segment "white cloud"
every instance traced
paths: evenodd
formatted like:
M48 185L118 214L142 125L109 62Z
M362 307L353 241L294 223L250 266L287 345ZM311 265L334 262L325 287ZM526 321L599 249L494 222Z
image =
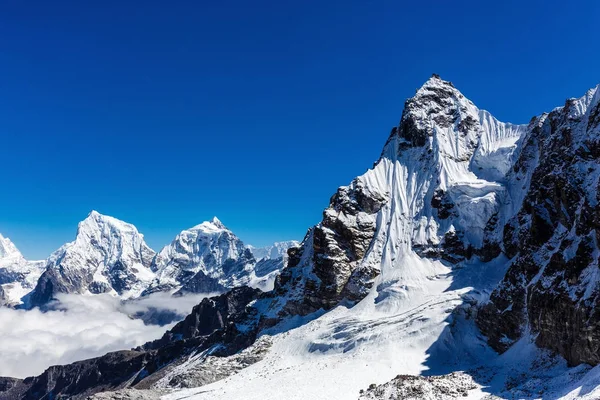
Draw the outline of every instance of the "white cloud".
M110 351L128 349L158 338L172 326L145 325L140 319L132 319L129 315L152 308L163 310L171 310L183 315L189 313L194 305L201 301L204 295L196 295L174 298L166 294L156 294L142 300L123 304L109 295L84 296L80 295L61 295L55 311L42 312L37 309L27 311L0 308L0 376L22 377L38 375L51 365L64 364L102 355Z
M152 309L172 311L183 316L189 314L194 306L200 303L203 298L217 295L217 293L199 294L190 294L183 296L175 297L167 293L158 292L143 298L122 304L119 308L121 311L131 315L140 312L144 312Z

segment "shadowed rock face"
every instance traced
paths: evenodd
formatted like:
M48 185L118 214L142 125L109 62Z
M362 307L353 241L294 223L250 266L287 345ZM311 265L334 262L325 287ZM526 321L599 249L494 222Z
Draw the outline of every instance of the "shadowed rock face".
M514 259L504 279L493 293L489 302L480 310L477 321L482 332L488 336L490 345L498 351L503 352L522 336L528 326L536 336L537 345L559 352L571 364L588 363L594 365L600 363L600 328L598 262L599 253L597 246L600 230L600 194L598 190L600 170L600 130L595 118L600 96L591 90L583 99L568 100L565 106L533 120L520 158L514 172L534 167L530 188L517 215L505 226L503 245L507 254Z
M273 295L287 297L280 315L306 315L321 309L327 310L339 304L343 298L355 302L360 301L367 293L379 271L372 268L361 268L359 264L372 242L376 229L376 214L387 201L386 197L369 191L356 179L349 187L340 187L335 195L331 198L329 207L324 211L322 222L309 230L301 247L288 250L288 266L277 279Z
M176 292L177 295L189 293L216 293L225 291L227 289L222 285L220 284L218 279L207 276L203 271L199 271L189 279L185 281L181 288Z

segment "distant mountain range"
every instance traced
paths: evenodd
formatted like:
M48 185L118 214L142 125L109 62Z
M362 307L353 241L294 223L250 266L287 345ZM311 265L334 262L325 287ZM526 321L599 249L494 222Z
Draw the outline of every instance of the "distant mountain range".
M75 240L64 245L53 253L44 261L27 261L9 239L0 236L0 304L29 308L45 305L59 294L96 294L107 293L125 300L133 299L161 291L175 294L192 293L219 293L236 286L247 285L269 290L287 258L285 250L300 243L294 241L282 242L263 248L248 247L216 218L181 232L172 242L157 253L145 243L143 235L132 225L109 216L93 211L78 226Z

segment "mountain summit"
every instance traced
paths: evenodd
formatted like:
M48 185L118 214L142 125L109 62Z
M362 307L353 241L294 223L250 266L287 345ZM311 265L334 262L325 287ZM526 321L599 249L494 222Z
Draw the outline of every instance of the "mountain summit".
M22 258L21 254L16 247L9 238L6 238L0 234L0 260L5 260L9 258Z
M247 284L255 262L254 257L239 238L226 228L218 218L210 220L183 231L168 245L159 252L153 262L153 269L157 271L155 280L147 291L178 290L182 292L219 292L228 287Z
M59 293L95 294L104 293L112 293L126 299L140 295L154 277L151 267L155 252L147 246L142 236L134 226L120 220L92 211L83 221L79 223L75 240L66 244L49 256L45 270L31 295L31 306L43 305Z

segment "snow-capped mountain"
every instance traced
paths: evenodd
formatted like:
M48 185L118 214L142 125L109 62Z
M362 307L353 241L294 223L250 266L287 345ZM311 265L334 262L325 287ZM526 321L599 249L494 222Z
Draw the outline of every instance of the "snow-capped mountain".
M273 245L260 248L249 246L248 247L252 252L257 261L253 271L250 286L258 288L264 291L269 291L273 289L275 280L280 273L288 263L288 250L299 246L300 242L292 240L291 241L275 242Z
M156 276L151 267L155 253L145 242L142 236L134 226L114 218L92 211L85 220L79 223L75 240L63 246L48 257L45 269L30 297L31 306L43 305L59 293L91 294L108 293L117 295L124 299L138 297Z
M261 247L256 247L249 245L248 247L251 251L256 259L259 260L266 258L270 259L287 258L287 249L300 246L300 242L293 240L286 241L276 242L269 246Z
M144 294L160 291L175 291L179 293L201 293L220 292L238 286L248 285L270 291L276 276L284 266L287 259L286 251L289 247L299 244L295 241L278 242L271 246L260 248L245 245L232 231L225 227L219 219L215 218L183 231L157 254L153 262L153 268L156 272L156 277Z
M25 259L9 238L5 238L0 233L0 305L4 305L15 306L21 304L21 298L34 288L38 279L42 274L44 266L44 261L29 261Z
M146 292L177 290L181 292L203 293L224 291L224 289L247 284L256 261L250 251L241 241L215 217L211 221L207 221L183 231L168 245L163 248L156 256L153 262L153 268L156 272L156 277Z
M111 387L146 389L122 395L151 396L171 390L164 399L290 399L323 398L331 399L460 398L553 398L600 398L600 367L590 367L600 363L597 305L599 289L597 239L600 216L598 188L600 184L600 86L525 125L504 124L476 106L448 82L434 75L406 102L399 125L393 129L375 166L336 192L320 223L309 229L301 245L290 249L288 265L277 278L272 291L264 292L245 286L202 301L188 316L159 339L134 350L47 370L43 375L23 381L11 381L0 399L23 398L41 390L73 399ZM83 387L74 384L83 376L90 377Z
M30 307L44 305L58 293L79 294L93 294L108 293L125 300L138 298L155 292L186 293L214 293L238 286L248 285L266 290L272 289L274 280L284 266L287 258L279 257L288 247L298 243L294 241L276 243L272 246L261 250L266 256L257 262L251 250L216 218L183 231L157 254L150 248L134 226L115 218L93 211L79 224L75 241L66 244L52 254L46 261L26 262L8 239L2 239L2 257L0 261L0 277L6 285L2 287L4 303L17 304L22 297Z

